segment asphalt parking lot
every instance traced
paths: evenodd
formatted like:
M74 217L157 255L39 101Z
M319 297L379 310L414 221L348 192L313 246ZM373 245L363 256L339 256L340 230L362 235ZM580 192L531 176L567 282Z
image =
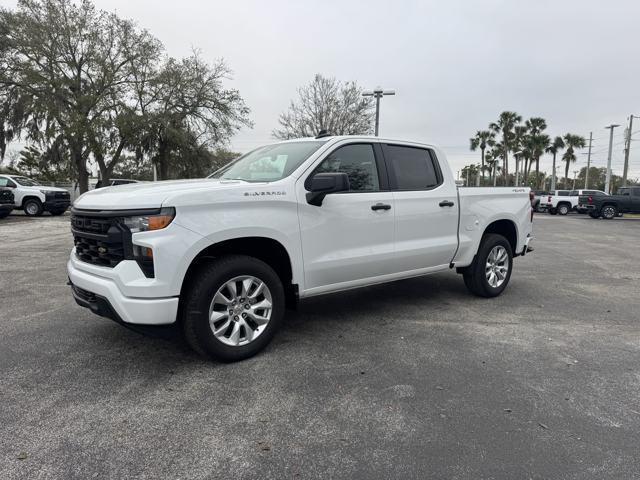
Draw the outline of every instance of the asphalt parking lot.
M201 359L180 342L142 337L75 305L66 286L65 264L72 244L67 217L8 217L0 225L0 479L174 478L259 478L263 479L352 478L565 478L570 479L639 478L640 466L640 219L593 220L585 216L536 216L534 253L516 261L510 286L501 297L488 300L469 296L460 277L452 273L398 282L311 300L291 314L269 348L257 357L237 364L216 364Z

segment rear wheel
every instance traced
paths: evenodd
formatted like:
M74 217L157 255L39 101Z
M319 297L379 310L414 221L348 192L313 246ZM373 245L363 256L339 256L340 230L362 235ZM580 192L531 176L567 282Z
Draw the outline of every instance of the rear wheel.
M37 216L41 215L43 211L43 207L41 202L37 199L32 198L28 199L24 203L23 208L26 215L31 216Z
M605 219L611 219L615 218L618 214L618 211L615 205L605 205L602 209L602 217Z
M560 204L557 208L557 213L564 216L568 214L570 210L569 205L565 204Z
M192 279L183 307L183 325L186 340L194 350L203 355L225 362L237 361L251 357L261 350L269 343L283 319L285 308L285 297L282 282L274 270L264 262L248 256L238 255L230 255L215 260L200 267Z
M513 256L511 246L506 238L498 234L487 234L483 239L477 254L472 264L467 268L463 274L465 284L471 293L484 297L494 297L501 294L509 283L512 268Z

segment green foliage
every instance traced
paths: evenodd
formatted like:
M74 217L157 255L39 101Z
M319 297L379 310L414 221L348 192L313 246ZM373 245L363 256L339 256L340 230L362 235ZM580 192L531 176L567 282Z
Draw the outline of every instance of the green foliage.
M42 152L66 152L62 160L70 164L67 170L78 177L81 191L85 191L88 184L87 162L91 157L98 165L103 179L108 180L122 159L134 156L139 164L153 161L158 163L161 177L167 178L170 170L178 172L193 159L205 156L202 152L225 143L239 127L250 124L248 117L249 110L236 90L223 88L223 81L231 73L221 60L210 66L196 53L182 60L163 56L163 46L154 36L112 13L100 11L88 0L77 3L70 0L19 0L16 10L0 8L0 159L4 154L7 142L24 138ZM24 157L30 167L45 170L46 164L52 157L44 154L36 163L32 157ZM170 162L183 162L181 166L171 167Z

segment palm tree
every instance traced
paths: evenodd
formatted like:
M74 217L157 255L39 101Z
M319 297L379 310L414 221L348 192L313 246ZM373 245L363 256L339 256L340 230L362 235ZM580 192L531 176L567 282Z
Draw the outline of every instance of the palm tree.
M493 186L496 187L497 177L497 171L502 170L499 166L499 160L502 155L503 150L501 145L497 144L493 149L486 152L485 160L489 170L490 182L492 179Z
M556 167L556 156L559 151L565 147L565 144L563 138L559 136L557 136L550 145L546 148L546 152L553 154L552 176L550 190L555 190L556 186L556 177L555 173Z
M485 161L485 152L486 148L495 145L495 132L488 130L479 130L473 138L470 139L470 151L476 151L479 147L481 151L481 166L482 176L484 179Z
M514 129L513 148L515 152L514 154L515 160L515 175L518 182L519 182L520 163L520 159L524 159L526 163L527 157L523 154L525 154L525 150L527 135L528 130L526 126L522 125L517 125Z
M514 127L522 121L522 117L515 112L505 111L499 115L498 121L490 124L489 128L495 132L501 134L502 148L502 153L504 165L505 186L507 182L508 172L508 154L509 150L513 150Z
M540 176L539 165L540 158L544 153L549 146L551 140L550 136L546 134L541 133L532 136L533 156L532 158L535 159L536 167L535 174L536 172L536 180L538 180ZM532 165L530 163L529 167Z
M566 150L561 159L566 162L565 171L565 180L564 184L565 190L567 187L568 179L568 175L570 164L576 161L575 149L585 148L586 142L585 138L575 134L567 133L564 137L564 141L566 148Z
M528 131L532 138L532 149L530 161L527 172L527 176L530 174L531 164L535 159L536 165L536 180L539 176L539 160L548 145L550 138L542 132L547 128L546 119L539 117L532 117L525 122Z

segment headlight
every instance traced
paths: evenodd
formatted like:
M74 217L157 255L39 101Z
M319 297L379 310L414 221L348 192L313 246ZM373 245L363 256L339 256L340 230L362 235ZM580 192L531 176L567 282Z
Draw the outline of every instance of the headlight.
M146 215L126 217L123 218L123 224L128 227L132 233L157 230L165 228L171 223L175 216L175 209L170 207L168 208L162 208L160 213L152 215Z

